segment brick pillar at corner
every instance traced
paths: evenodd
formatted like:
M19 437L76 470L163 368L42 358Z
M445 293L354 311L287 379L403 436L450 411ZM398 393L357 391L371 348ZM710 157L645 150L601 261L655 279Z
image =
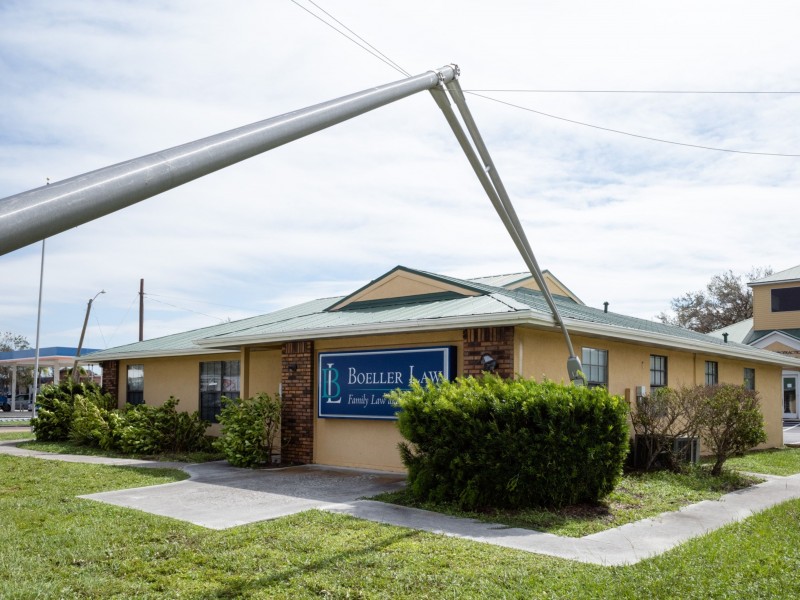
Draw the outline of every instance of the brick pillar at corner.
M395 420L397 409L385 396L389 392L396 389L408 389L413 378L422 382L429 380L452 379L456 374L455 363L457 349L453 347L407 348L369 351L329 352L319 354L318 369L318 417L323 418L369 419Z

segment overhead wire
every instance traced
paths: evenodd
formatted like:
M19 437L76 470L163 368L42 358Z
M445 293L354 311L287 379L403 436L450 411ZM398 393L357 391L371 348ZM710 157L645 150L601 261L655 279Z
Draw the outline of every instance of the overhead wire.
M714 147L696 144L681 142L637 134L584 122L548 113L519 105L506 101L473 92L469 92L471 95L521 110L558 120L595 129L641 139L668 144L712 151L730 153L749 155L783 157L800 157L800 154L795 154L768 152L749 151L725 148Z
M614 94L717 94L748 95L746 94L783 95L800 94L800 91L745 91L723 90L611 90L567 89L464 89L465 92L492 92L515 93L565 93Z
M798 158L800 154L772 152L751 151L716 147L677 141L634 133L572 119L526 107L480 93L485 91L498 92L555 93L610 93L619 94L626 93L649 94L799 94L794 91L729 91L649 90L583 90L485 89L463 89L465 93L514 108L556 120L611 133L649 141L696 149L734 154L760 156ZM352 34L362 40L364 44L360 43L295 0L290 0L295 4L370 54L406 76L411 74L374 47L324 9L311 0L309 2Z
M372 50L373 46L364 40L323 9L310 0L308 1L339 24L364 42L363 44L340 30L330 23L301 4L296 0L289 0L294 4L308 13L347 39L405 76L410 78L410 74L382 53L376 50Z
M143 295L145 298L157 303L172 307L177 309L207 317L220 321L222 323L229 321L229 319L225 319L183 307L179 306L153 298L147 293Z

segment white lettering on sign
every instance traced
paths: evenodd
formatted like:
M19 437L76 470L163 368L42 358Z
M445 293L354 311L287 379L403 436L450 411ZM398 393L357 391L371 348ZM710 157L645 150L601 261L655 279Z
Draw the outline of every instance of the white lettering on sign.
M354 367L348 367L348 385L403 385L402 375L399 371L376 372L369 372L359 371Z
M437 371L428 371L422 373L421 377L418 378L419 381L424 382L428 380L433 383L437 383L443 380L444 378L442 373ZM409 382L414 378L414 365L410 365L409 376Z

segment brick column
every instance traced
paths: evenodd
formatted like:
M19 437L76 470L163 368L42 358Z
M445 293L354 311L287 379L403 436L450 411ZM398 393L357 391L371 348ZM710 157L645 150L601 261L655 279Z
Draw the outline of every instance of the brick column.
M283 344L281 367L282 402L281 441L281 461L285 464L307 464L313 462L314 382L314 371L313 367L314 349L313 341L302 341Z
M479 376L482 372L481 358L483 354L490 354L497 362L497 368L495 374L505 378L513 378L514 334L514 327L508 326L506 327L496 327L465 329L463 333L464 344L463 355L463 375Z
M102 389L111 395L118 404L119 402L119 361L104 361L100 363L102 370Z

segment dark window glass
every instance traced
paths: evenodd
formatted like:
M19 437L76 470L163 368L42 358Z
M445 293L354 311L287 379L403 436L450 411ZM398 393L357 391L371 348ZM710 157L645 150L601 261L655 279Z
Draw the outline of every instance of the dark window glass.
M705 384L708 386L712 385L716 385L719 383L718 376L718 363L714 361L705 361Z
M650 355L650 388L657 388L667 386L667 357L658 355Z
M599 386L608 387L608 351L589 348L583 348L582 353L582 363L583 371L587 378L587 384L590 388Z
M744 387L749 390L755 390L755 369L751 368L744 368Z
M143 365L139 364L128 365L127 370L127 394L126 392L127 403L132 404L143 404L144 402L143 392L144 378Z
M222 396L230 398L239 398L240 390L240 365L239 361L200 362L200 415L202 419L213 422L221 411L221 400Z
M800 287L791 287L793 288L771 289L771 306L773 312L800 311Z

